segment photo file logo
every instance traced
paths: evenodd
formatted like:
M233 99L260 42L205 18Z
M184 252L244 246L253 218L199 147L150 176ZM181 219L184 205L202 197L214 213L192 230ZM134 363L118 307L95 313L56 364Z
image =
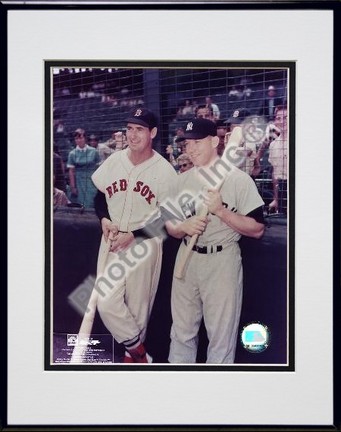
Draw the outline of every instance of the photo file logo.
M67 346L77 346L78 344L78 335L76 334L67 334Z

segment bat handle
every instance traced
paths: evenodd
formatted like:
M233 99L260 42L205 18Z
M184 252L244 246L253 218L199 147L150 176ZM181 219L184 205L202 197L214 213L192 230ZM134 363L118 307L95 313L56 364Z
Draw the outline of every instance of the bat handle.
M174 271L174 276L179 279L182 279L184 275L184 270L191 252L197 240L198 236L197 234L196 234L192 236L190 241L184 250L176 267Z
M184 275L184 271L190 255L192 250L196 243L199 235L198 234L194 234L191 238L189 242L183 252L174 270L174 276L179 279L182 279ZM206 206L204 205L199 213L199 216L205 216L208 214L208 210Z
M102 256L98 260L100 264L97 269L97 278L103 274L104 273L108 257L111 247L113 239L108 238L101 252Z

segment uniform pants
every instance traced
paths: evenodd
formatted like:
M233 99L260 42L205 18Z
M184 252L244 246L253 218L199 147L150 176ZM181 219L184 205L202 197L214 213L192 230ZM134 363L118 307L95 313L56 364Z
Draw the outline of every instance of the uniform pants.
M209 342L207 354L207 363L221 364L234 362L238 329L242 302L242 266L239 246L237 242L232 242L220 252L209 254L200 254L193 251L183 279L173 278L171 301L173 323L171 330L171 341L169 359L170 363L195 363L197 353L199 328L203 317ZM182 243L177 256L178 260L184 246Z
M103 322L118 343L126 342L139 336L141 341L145 341L147 326L155 298L159 280L162 256L162 243L157 239L148 239L139 244L133 243L126 252L124 256L114 253L109 253L108 263L104 275L98 285L99 296L97 305L99 313ZM104 247L104 241L102 237L100 249Z

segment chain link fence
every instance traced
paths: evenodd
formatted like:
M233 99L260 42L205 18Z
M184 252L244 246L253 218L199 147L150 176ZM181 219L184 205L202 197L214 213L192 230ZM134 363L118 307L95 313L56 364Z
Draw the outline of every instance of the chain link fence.
M276 105L287 104L288 95L288 68L267 68L251 67L247 68L225 67L214 68L200 67L147 67L143 68L131 67L51 67L51 68L53 102L53 130L52 134L54 150L61 157L64 173L65 185L64 189L69 195L67 165L69 152L75 147L73 134L76 129L83 129L86 135L87 143L92 144L100 151L104 148L101 144L105 143L114 150L117 143L117 132L125 133L125 119L130 109L137 106L146 106L158 115L160 122L154 148L169 160L171 151L176 157L183 151L176 143L176 138L188 120L195 117L201 107L209 106L212 117L222 129L224 135L230 131L225 122L237 109L244 108L252 115L261 117L266 125L274 121L274 109ZM273 196L272 167L268 160L268 148L261 157L261 168L255 179L257 185L265 202L267 211ZM258 141L256 150L262 144Z

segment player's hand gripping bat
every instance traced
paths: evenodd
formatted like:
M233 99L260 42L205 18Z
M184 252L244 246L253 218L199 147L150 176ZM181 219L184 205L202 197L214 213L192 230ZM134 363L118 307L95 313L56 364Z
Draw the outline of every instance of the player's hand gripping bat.
M174 269L174 276L179 279L183 278L185 273L185 269L189 258L191 254L192 250L196 243L198 238L198 234L196 234L191 237L191 239L184 250ZM227 159L227 153L229 149L233 146L238 147L243 140L242 129L240 126L236 126L231 133L227 143L223 154L221 157L223 160ZM201 211L199 212L199 216L207 216L208 212L207 206L203 205ZM223 177L216 186L215 189L219 191L224 181Z
M83 318L81 324L78 334L78 344L74 348L70 361L70 363L83 363L85 354L87 347L87 343L91 334L95 316L98 297L98 291L96 287L99 277L103 275L106 265L112 242L110 235L103 249L102 249L98 258L96 282L95 283Z
M192 250L196 243L199 235L198 234L194 234L184 250L180 258L175 267L174 272L174 276L179 279L182 279L184 275L185 271L185 267L187 263ZM198 216L205 216L209 213L208 212L207 206L203 205L200 212L199 212Z

